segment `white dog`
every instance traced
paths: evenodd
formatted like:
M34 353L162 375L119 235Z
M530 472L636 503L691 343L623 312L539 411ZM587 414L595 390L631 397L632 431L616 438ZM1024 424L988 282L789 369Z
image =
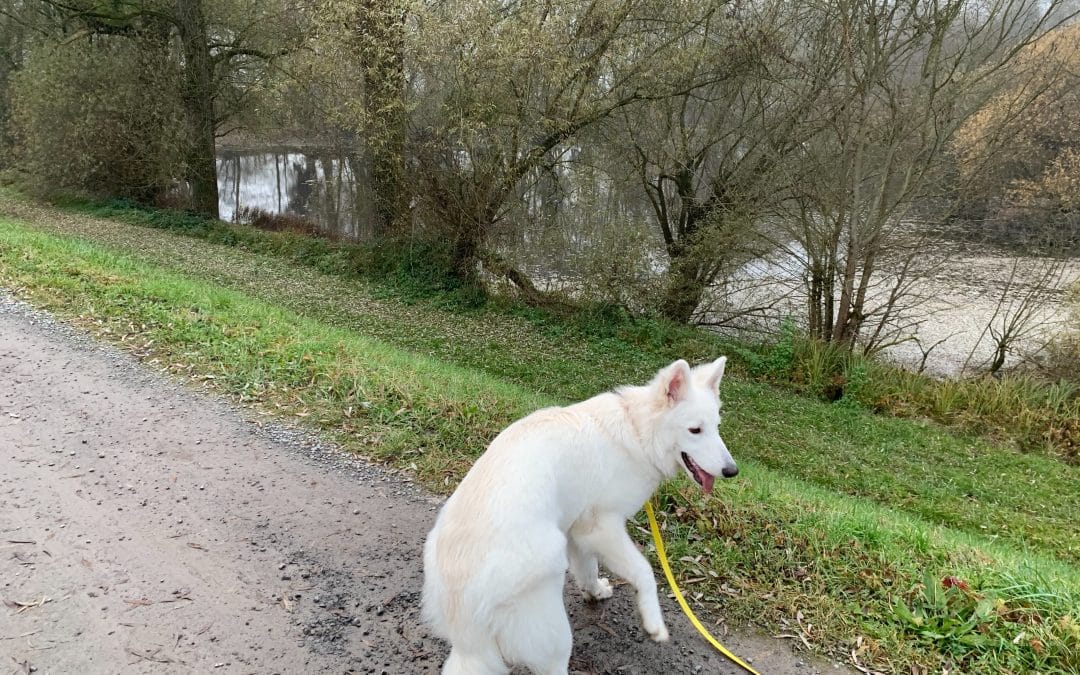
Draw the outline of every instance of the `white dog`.
M656 642L668 640L651 567L625 531L625 521L639 510L664 479L674 476L680 467L708 493L717 474L732 478L739 471L719 434L718 387L727 361L725 357L692 370L682 359L661 370L648 385L618 389L567 407L542 409L512 424L496 437L443 507L424 547L423 616L437 634L452 643L442 675L506 674L512 665L524 665L539 675L566 675L572 646L571 629L562 600L566 569L586 595L597 600L612 596L611 583L598 576L598 561L636 588L638 609L645 629Z

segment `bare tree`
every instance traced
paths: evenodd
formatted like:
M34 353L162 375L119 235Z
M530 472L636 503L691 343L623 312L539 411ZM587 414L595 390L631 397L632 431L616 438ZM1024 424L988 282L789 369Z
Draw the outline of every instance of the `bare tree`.
M1054 30L1022 52L1008 68L1011 81L961 127L951 147L957 162L958 181L957 202L968 233L1026 245L1033 239L1048 237L1056 244L1080 246L1080 200L1076 196L1080 190L1080 121L1074 113L1080 102L1080 24L1073 24Z
M1054 257L1034 258L1017 257L1012 260L1007 277L1003 280L993 313L965 361L965 370L975 361L975 353L988 335L994 351L985 367L988 374L995 375L1003 368L1009 355L1016 352L1022 342L1041 341L1030 351L1039 353L1051 341L1054 330L1064 322L1053 309L1062 292L1068 269L1067 259Z
M783 1L730 6L716 16L699 32L686 36L683 57L703 85L675 98L660 101L625 116L614 145L626 144L631 151L628 158L647 197L668 258L664 290L659 309L664 316L685 323L695 314L707 289L746 258L760 255L762 242L757 236L764 221L788 195L787 162L802 148L802 141L824 122L820 113L833 70L828 58L808 54L797 56L798 47L826 26L798 6Z
M514 226L505 220L536 170L559 160L585 131L610 121L619 112L643 102L664 99L692 89L684 71L665 66L678 56L684 35L699 30L722 3L673 3L645 0L617 3L592 0L558 3L467 2L463 0L431 5L417 10L418 40L413 93L417 102L413 119L418 181L423 186L422 201L435 220L443 225L452 250L455 272L462 279L474 278L478 259L497 275L509 278L532 299L538 296L529 279L485 247L485 238L496 225Z
M891 322L911 280L937 252L936 239L917 227L912 216L923 201L940 194L946 168L946 147L960 126L1003 85L1004 66L1052 26L1057 7L1032 0L973 3L959 1L906 3L847 1L815 5L834 36L829 42L807 44L805 48L836 63L829 103L830 123L805 141L802 152L803 169L795 176L790 235L801 249L806 268L809 326L815 337L853 347L872 317L877 323L871 333ZM867 303L884 298L875 315Z
M13 2L8 6L0 8L0 168L7 168L11 163L14 140L10 126L11 95L10 86L12 75L21 68L25 60L30 40L41 31L40 20L34 6L27 2Z
M350 161L356 166L364 166L369 179L376 221L373 229L376 236L404 230L408 226L410 202L413 194L408 182L409 84L406 68L407 52L413 45L415 26L408 23L414 3L410 0L326 0L311 13L304 47L286 64L294 87L298 88L284 104L302 109L313 108L332 134L343 137L353 155ZM298 121L310 134L319 123L302 113Z

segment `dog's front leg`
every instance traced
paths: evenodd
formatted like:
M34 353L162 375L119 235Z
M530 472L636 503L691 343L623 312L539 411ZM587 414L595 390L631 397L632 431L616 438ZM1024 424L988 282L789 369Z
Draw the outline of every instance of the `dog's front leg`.
M669 633L664 623L657 593L657 587L654 575L650 565L627 534L623 520L617 516L605 517L587 536L589 548L596 551L604 565L612 572L628 581L635 588L637 595L637 604L644 627L654 641L661 642L669 640Z
M575 533L571 530L567 547L570 571L576 583L588 599L599 600L610 598L613 592L610 580L598 576L598 563L596 554L586 549L582 548Z

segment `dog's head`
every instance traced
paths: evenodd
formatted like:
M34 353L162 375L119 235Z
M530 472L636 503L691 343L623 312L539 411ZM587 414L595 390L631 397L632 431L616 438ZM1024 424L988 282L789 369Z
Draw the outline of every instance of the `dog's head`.
M680 466L706 493L711 492L715 476L734 477L738 472L738 468L719 433L720 415L719 384L725 371L726 357L721 357L714 362L690 368L686 361L680 359L657 373L650 386L657 401L664 411L660 417L657 439L664 455L662 459L667 475L677 474Z

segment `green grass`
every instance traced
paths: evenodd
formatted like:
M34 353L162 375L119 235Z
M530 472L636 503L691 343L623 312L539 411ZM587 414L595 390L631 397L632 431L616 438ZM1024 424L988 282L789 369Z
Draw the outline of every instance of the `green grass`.
M852 354L843 349L799 337L790 330L776 344L731 347L758 377L800 392L829 398L841 388L845 401L906 418L926 418L976 434L1011 443L1026 452L1037 452L1080 465L1080 390L1069 382L1050 383L1028 376L941 381ZM374 245L360 245L294 235L272 233L174 211L148 209L125 202L99 202L75 199L65 202L67 212L106 217L113 221L150 227L258 253L351 281L375 280L366 290L377 296L432 303L459 312L479 308L486 301L475 289L461 288L445 273L450 267L449 254L440 244L390 240ZM623 342L643 346L648 355L707 355L721 347L701 331L652 320L638 320L607 308L585 308L568 316L496 302L493 317L497 320L511 310L529 321L534 328L583 346L600 345L590 356L594 360L619 355ZM549 361L525 383L529 386L546 386L553 375ZM20 202L17 194L0 189L0 202L8 209ZM554 382L553 393L568 393L574 378ZM589 394L591 382L584 382L571 398ZM501 373L512 378L521 372L512 365ZM286 294L277 298L287 302L294 294ZM517 356L511 352L507 360L513 365ZM626 373L642 377L644 370ZM252 289L265 296L266 288Z
M691 486L679 481L663 492L664 519L680 575L703 608L734 623L750 619L771 629L804 635L813 645L883 669L901 670L913 661L937 669L951 659L961 671L1032 670L1067 672L1080 666L1079 538L1073 523L1080 487L1076 469L1039 455L1026 455L930 424L880 417L858 407L829 405L740 377L737 369L723 387L727 412L723 432L744 468L738 480L724 483L717 497L704 503ZM644 378L674 355L714 356L725 345L686 331L625 323L605 333L594 326L560 325L489 305L472 309L393 297L369 281L326 274L270 256L129 225L22 204L20 215L35 227L0 222L0 283L183 376L207 384L248 404L312 423L353 451L410 469L431 488L447 492L498 429L528 410ZM946 575L961 578L973 590L935 589ZM42 234L36 229L78 234L83 240Z
M170 269L223 285L320 321L442 362L477 371L560 401L580 400L620 383L642 382L673 359L705 360L730 351L731 347L705 332L642 321L556 323L521 307L508 312L497 303L471 308L413 299L403 301L368 279L320 272L306 264L294 264L279 257L100 218L85 218L11 199L0 200L0 212L19 208L38 228L81 236ZM735 363L722 391L729 417L724 432L738 458L750 458L836 491L873 500L973 534L988 534L1021 545L1033 545L1068 562L1080 562L1080 529L1071 526L1074 514L1080 512L1080 471L1043 456L1015 453L972 435L958 435L936 426L874 415L856 407L831 405L741 376L748 369ZM148 212L126 210L129 217L143 218Z
M1044 378L1022 373L1006 374L1000 378L936 379L898 368L888 363L851 353L843 348L800 336L792 326L788 326L774 343L749 349L736 345L736 351L745 359L750 370L761 379L782 383L800 392L832 400L841 397L840 404L851 404L905 418L928 418L957 429L1014 445L1019 449L1056 458L1073 465L1080 464L1080 385L1066 380L1051 382Z

